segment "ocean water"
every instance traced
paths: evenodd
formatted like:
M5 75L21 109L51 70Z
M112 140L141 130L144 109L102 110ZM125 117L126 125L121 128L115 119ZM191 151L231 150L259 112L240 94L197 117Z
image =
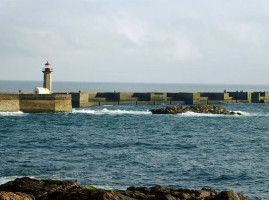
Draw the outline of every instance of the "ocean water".
M53 91L56 92L76 92L80 91L85 92L138 92L222 92L225 90L233 92L234 91L250 91L248 92L257 91L255 92L264 91L269 91L269 85L251 85L229 84L190 84L154 83L108 83L86 82L58 82L56 81L52 83ZM35 87L42 87L43 83L40 81L6 81L0 80L0 92L17 92L20 90L23 92L33 92Z
M19 177L26 176L37 178L66 179L78 180L80 184L89 185L110 189L125 189L130 186L152 186L157 184L174 187L197 189L204 187L209 187L219 191L232 189L237 192L246 194L252 200L269 198L269 104L225 104L220 105L230 110L242 112L243 116L230 116L203 114L188 113L177 115L151 115L150 109L162 107L166 105L150 106L100 106L81 109L74 109L69 113L47 114L33 114L0 112L0 184Z

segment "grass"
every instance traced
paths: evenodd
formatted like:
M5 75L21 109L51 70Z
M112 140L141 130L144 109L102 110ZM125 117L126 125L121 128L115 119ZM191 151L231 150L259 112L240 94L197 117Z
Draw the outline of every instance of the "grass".
M89 190L94 190L99 189L93 186L87 185L85 185L87 186L83 185L80 187L82 187Z

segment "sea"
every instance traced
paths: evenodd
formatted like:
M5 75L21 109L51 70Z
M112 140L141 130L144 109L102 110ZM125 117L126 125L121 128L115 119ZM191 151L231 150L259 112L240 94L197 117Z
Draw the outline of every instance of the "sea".
M167 105L135 105L99 106L84 108L75 108L72 112L52 114L48 113L38 114L29 114L21 112L0 112L0 184L25 176L41 179L70 180L77 180L82 185L92 185L99 188L112 189L125 189L130 186L148 186L161 185L179 188L201 189L203 187L208 187L219 191L230 190L247 195L249 199L254 200L269 199L269 104L222 104L221 106L233 111L242 112L241 116L231 116L189 113L174 115L152 115L150 110L163 107ZM92 91L109 92L117 91L158 92L191 92L198 91L220 92L225 90L230 91L268 91L269 85L224 85L196 84L160 84L138 83L118 83L54 82L53 87L54 91L61 92ZM37 86L42 86L42 82L30 81L0 81L0 92L31 92Z

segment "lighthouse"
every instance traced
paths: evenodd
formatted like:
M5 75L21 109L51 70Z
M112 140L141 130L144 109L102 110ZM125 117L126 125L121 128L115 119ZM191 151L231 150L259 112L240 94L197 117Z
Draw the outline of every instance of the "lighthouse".
M43 88L47 88L50 92L51 94L52 90L52 74L53 70L50 66L50 63L47 61L45 65L45 68L41 71L44 73Z
M44 74L43 87L37 87L34 89L34 93L37 94L51 94L52 90L52 75L53 69L50 67L50 63L47 61L45 65L45 69L44 67L42 71Z

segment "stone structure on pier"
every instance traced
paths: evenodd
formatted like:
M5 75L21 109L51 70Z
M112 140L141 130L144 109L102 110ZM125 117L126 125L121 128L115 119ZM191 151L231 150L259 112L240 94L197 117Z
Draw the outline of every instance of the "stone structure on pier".
M9 112L22 111L26 113L30 113L53 112L72 112L71 94L56 93L52 93L52 75L51 77L53 71L48 61L46 62L45 67L42 71L44 73L43 88L39 87L35 88L33 93L0 93L0 112Z
M43 87L36 87L33 93L0 93L0 112L8 112L21 111L29 113L48 112L72 112L72 107L75 108L86 107L100 105L124 105L128 104L133 105L149 105L172 104L212 104L235 103L269 103L269 92L246 92L242 91L230 92L225 91L223 92L152 92L82 92L60 93L52 93L52 76L53 70L50 66L50 64L47 60L45 67L42 71L44 75Z
M45 67L42 71L44 75L43 82L43 87L38 87L34 89L34 93L37 94L51 94L52 92L52 76L53 70L50 66L50 64L47 60L47 64L46 62Z
M240 91L232 92L228 92L202 92L201 93L175 92L164 93L160 92L146 92L148 93L138 92L133 93L131 92L84 92L70 93L72 96L72 107L86 107L98 105L122 105L126 104L139 105L143 105L147 104L151 105L168 104L212 104L235 103L269 103L269 92L246 92Z

